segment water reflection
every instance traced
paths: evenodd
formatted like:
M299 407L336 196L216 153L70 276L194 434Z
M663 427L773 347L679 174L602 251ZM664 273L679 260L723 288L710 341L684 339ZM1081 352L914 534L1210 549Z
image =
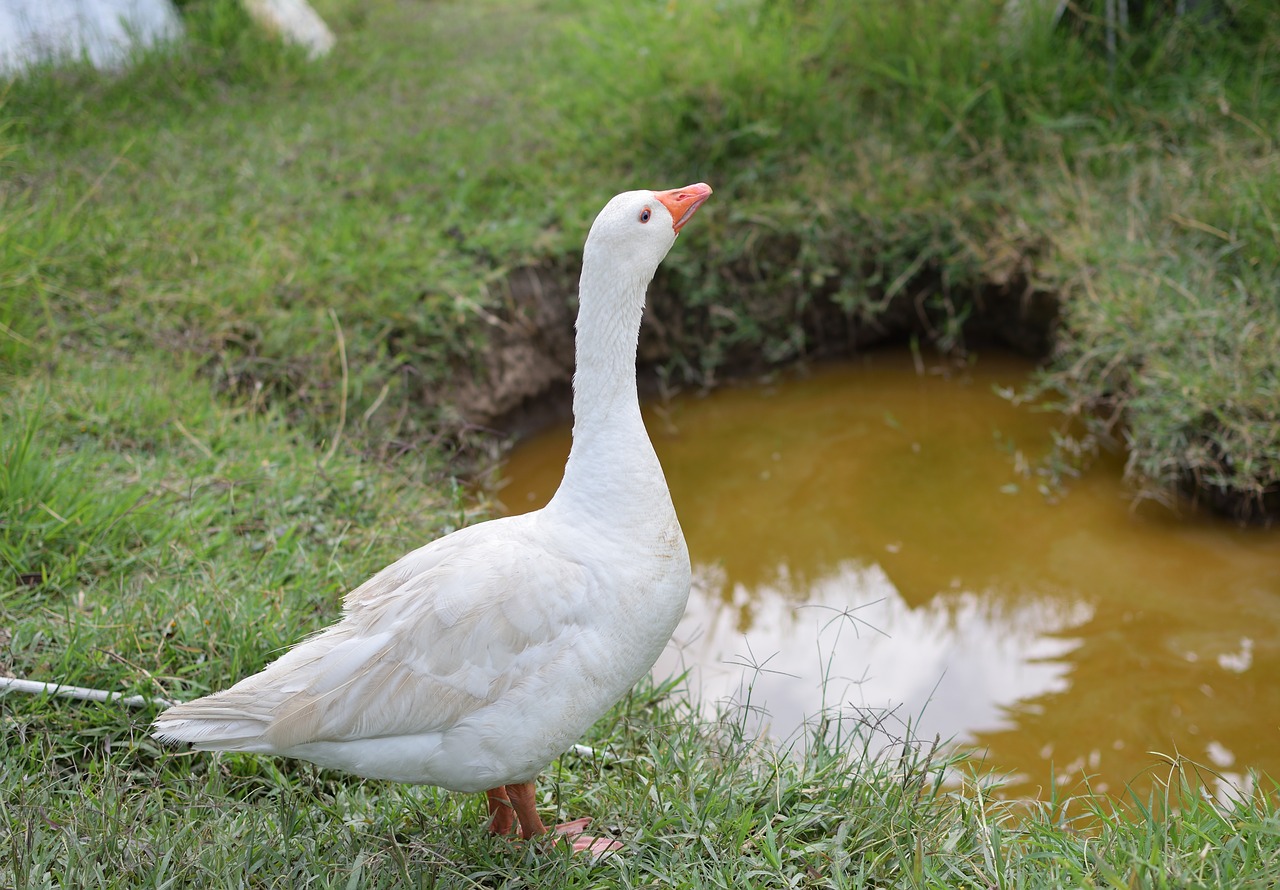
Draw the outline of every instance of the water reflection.
M1011 406L992 391L1024 380L1028 364L988 355L968 370L936 365L920 375L909 356L877 354L873 361L820 370L805 378L675 400L645 413L688 539L698 581L688 613L657 671L669 673L687 665L705 700L731 696L767 710L774 733L784 737L825 706L908 717L918 737L951 736L983 748L987 765L1015 776L1008 793L1042 796L1053 783L1072 791L1087 774L1097 790L1120 792L1131 779L1144 788L1157 752L1184 754L1240 778L1250 769L1280 774L1280 535L1131 507L1114 460L1087 474L1059 504L1043 496L1026 468L1049 447L1054 418ZM569 443L568 428L549 432L515 451L501 498L515 512L545 503L558 482Z
M660 677L689 670L691 685L712 703L756 705L765 711L761 719L784 736L816 715L849 708L889 730L894 737L953 738L978 730L999 730L1012 726L1006 708L1027 696L1066 689L1066 666L1061 659L1080 643L1065 633L1090 618L1090 605L1037 596L1016 601L963 590L938 595L915 609L905 602L882 567L847 560L797 590L786 564L778 566L775 581L753 588L727 584L722 571L699 565L697 591L671 645L654 668Z

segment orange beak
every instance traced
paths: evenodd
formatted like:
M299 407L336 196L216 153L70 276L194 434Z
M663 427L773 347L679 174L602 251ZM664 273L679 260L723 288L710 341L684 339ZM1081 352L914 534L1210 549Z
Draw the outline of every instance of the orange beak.
M653 194L668 210L673 220L673 229L678 234L683 225L690 219L699 206L709 198L713 191L706 183L698 183L681 188L658 192Z

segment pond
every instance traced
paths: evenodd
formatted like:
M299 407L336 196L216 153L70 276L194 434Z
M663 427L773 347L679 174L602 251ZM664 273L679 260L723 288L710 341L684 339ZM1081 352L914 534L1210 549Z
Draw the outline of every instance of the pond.
M1130 785L1145 797L1161 754L1181 754L1212 769L1215 794L1248 786L1251 768L1280 778L1280 534L1172 512L1151 503L1136 509L1121 479L1121 458L1105 456L1064 492L1045 491L1033 467L1048 452L1058 418L1011 404L996 389L1022 385L1032 367L1022 360L985 354L968 368L891 351L750 387L734 387L646 406L645 416L688 541L696 578L687 613L654 673L661 677L689 670L688 686L706 702L750 707L751 720L784 739L824 710L879 724L889 736L950 740L973 747L986 768L1006 776L1001 795L1048 799L1084 789L1119 795ZM571 439L567 424L529 439L511 453L498 497L509 512L523 512L544 505L558 484Z

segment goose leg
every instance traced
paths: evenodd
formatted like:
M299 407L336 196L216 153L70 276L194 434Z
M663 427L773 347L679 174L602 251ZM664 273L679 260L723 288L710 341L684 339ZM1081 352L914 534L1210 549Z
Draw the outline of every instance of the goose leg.
M542 835L547 831L536 810L536 794L534 782L506 785L505 792L510 801L519 822L521 838L528 839Z
M500 786L486 792L490 819L489 824L490 833L496 835L508 835L512 833L515 821L513 807L504 786Z
M533 782L506 785L506 791L520 825L521 836L527 840L549 832L536 811L536 790ZM584 830L591 820L586 817L557 825L550 831L568 840L575 852L586 852L593 856L598 857L623 848L623 844L608 838L585 835Z

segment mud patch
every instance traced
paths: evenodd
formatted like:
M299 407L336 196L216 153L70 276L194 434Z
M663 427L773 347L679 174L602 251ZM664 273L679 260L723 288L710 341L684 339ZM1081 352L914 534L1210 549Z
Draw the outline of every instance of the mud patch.
M459 371L456 390L445 395L467 424L500 428L508 432L523 432L534 427L521 420L539 416L543 425L559 416L555 407L546 400L553 395L556 403L566 401L571 389L574 355L574 320L576 313L577 269L563 264L516 268L504 281L499 306L487 316L489 347L482 367L476 372Z

